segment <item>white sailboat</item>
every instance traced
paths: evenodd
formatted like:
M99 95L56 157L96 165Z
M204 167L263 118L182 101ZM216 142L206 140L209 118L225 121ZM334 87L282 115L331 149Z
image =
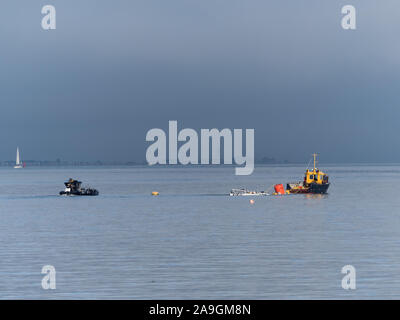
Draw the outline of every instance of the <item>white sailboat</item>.
M14 168L17 169L23 168L22 161L21 163L19 149L17 146L16 159L16 166L15 164Z

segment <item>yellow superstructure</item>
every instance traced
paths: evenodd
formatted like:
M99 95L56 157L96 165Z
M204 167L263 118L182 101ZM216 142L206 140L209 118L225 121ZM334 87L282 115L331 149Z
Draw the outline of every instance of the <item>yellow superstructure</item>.
M323 172L316 168L316 158L317 154L314 153L313 155L314 159L314 166L313 170L306 170L305 179L305 184L308 185L312 183L322 184L327 183L328 179L328 176Z

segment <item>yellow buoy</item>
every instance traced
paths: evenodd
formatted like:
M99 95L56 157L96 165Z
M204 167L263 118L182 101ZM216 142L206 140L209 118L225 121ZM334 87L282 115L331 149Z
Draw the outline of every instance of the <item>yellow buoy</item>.
M155 191L154 190L151 194L154 196L158 196L159 194L159 192Z

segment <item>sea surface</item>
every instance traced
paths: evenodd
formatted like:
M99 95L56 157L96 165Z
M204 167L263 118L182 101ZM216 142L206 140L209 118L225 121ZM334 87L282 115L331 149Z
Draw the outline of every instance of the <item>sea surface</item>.
M302 166L258 166L251 176L234 176L234 167L93 167L0 169L0 298L5 299L306 299L384 299L400 299L400 165L329 165L320 167L329 174L331 183L329 194L321 196L299 195L244 197L231 197L227 195L231 188L245 187L250 189L267 190L271 185L301 180L305 172ZM100 190L98 197L58 197L58 192L64 188L63 184L70 176ZM342 289L342 267L350 264L356 268L356 290ZM56 270L56 290L42 289L42 268L51 264ZM160 196L151 196L152 191L160 191Z

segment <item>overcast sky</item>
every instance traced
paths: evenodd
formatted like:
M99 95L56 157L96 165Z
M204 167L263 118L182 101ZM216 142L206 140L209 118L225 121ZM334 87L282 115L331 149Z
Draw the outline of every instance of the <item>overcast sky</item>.
M255 128L255 157L267 156L295 161L307 161L312 152L319 151L323 162L400 162L399 132L400 108L400 2L395 0L378 1L366 0L337 1L305 0L114 0L75 0L3 0L0 5L0 160L14 159L16 146L20 146L23 159L108 160L132 161L145 159L145 133L152 128L168 128L168 120L177 120L179 128ZM348 3L357 8L357 30L351 31L341 29L341 7ZM45 31L41 28L41 7L48 4L55 5L57 12L57 30Z

